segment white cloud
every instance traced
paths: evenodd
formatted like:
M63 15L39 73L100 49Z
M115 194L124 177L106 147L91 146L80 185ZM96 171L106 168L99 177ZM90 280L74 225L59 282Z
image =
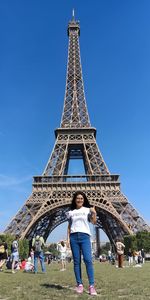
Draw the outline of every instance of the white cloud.
M26 182L30 180L31 182L32 176L30 175L23 177L20 178L8 176L1 174L0 175L0 187L4 188L7 187L12 187L17 186Z

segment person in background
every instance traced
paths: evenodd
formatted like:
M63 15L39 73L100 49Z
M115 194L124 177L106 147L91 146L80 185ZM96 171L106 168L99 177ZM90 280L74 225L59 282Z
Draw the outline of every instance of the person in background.
M30 251L31 262L34 264L34 251L32 247Z
M142 262L142 260L141 251L138 251L138 264L141 264Z
M61 241L61 243L59 249L61 255L60 260L61 258L61 270L59 271L65 271L66 269L66 253L67 255L66 250L67 252L66 246L64 242L65 241Z
M133 254L131 248L129 248L128 253L128 264L129 266L133 265Z
M74 271L76 279L77 286L76 287L76 291L79 295L83 293L83 284L81 270L81 255L82 253L86 267L89 283L89 294L94 296L97 295L94 285L94 274L92 258L91 242L90 238L91 234L88 222L96 224L96 212L95 207L91 207L87 198L85 194L81 191L77 191L74 195L71 203L70 210L67 215L69 221L67 235L67 240L68 246L70 242L72 252L74 264Z
M144 249L141 249L141 253L142 261L143 265L145 262L145 254Z
M108 262L111 263L112 255L112 254L111 250L108 250Z
M136 250L134 250L133 255L135 264L138 264L138 251Z
M26 260L23 258L21 261L20 265L20 269L23 270L24 270L26 264Z
M53 255L49 254L47 260L47 264L50 265L52 260L52 256Z
M123 268L123 263L124 255L124 251L125 245L120 241L122 240L117 239L116 242L116 248L118 260L118 266L119 268Z
M32 262L31 256L30 258L29 256L25 264L24 271L25 272L32 272L34 269L34 264Z
M6 261L6 268L10 270L12 269L12 261L11 256L8 256L7 260Z
M102 262L102 255L100 253L99 257L99 261Z
M16 238L12 243L11 247L11 251L12 267L12 273L16 273L15 269L16 270L17 270L16 265L19 261L19 251L18 238L20 237L16 236Z
M3 267L8 257L8 248L7 243L3 240L1 238L0 243L0 271L3 271Z
M44 243L45 245L44 241L43 237L42 237L38 235L34 238L33 238L32 242L32 246L34 250L34 273L36 274L38 270L38 259L40 260L41 268L43 273L45 273L46 269L45 271L44 256L43 250L44 246Z

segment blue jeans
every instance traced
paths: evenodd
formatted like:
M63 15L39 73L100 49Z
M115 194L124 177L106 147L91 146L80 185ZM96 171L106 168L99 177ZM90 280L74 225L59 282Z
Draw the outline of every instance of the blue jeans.
M44 259L43 251L39 252L36 252L35 250L34 257L34 272L37 273L38 269L38 259L39 257L40 261L42 272L45 272L45 268Z
M81 253L83 256L84 262L86 266L86 269L89 281L89 285L94 285L94 273L92 259L91 246L90 237L88 234L84 233L76 232L78 233L74 233L70 234L70 243L73 257L74 263L74 271L76 279L77 285L82 284L81 262Z

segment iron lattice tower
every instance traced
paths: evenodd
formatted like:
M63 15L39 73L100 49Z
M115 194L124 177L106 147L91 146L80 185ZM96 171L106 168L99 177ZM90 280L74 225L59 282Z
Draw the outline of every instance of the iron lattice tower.
M97 226L103 229L109 238L111 243L115 242L116 237L123 237L124 234L130 234L143 230L150 231L149 227L133 206L129 203L125 195L121 192L120 188L119 175L114 175L110 173L106 165L96 142L96 129L91 126L85 99L80 54L79 38L80 34L80 26L78 21L76 21L73 14L72 20L69 22L68 29L69 42L68 53L68 60L66 84L64 104L60 128L55 131L56 141L52 152L42 176L34 176L32 193L6 229L5 233L17 234L22 238L26 238L31 239L37 232L42 235L46 240L49 235L57 226L66 221L66 212L69 208L73 194L77 190L81 190L85 192L91 204L95 206L97 211ZM79 158L83 160L85 171L85 175L68 175L69 160Z

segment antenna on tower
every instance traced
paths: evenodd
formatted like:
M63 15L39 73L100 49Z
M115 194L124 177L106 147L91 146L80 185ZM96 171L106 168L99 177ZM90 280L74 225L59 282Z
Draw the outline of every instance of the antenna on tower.
M73 8L72 13L72 19L75 20L75 13Z

